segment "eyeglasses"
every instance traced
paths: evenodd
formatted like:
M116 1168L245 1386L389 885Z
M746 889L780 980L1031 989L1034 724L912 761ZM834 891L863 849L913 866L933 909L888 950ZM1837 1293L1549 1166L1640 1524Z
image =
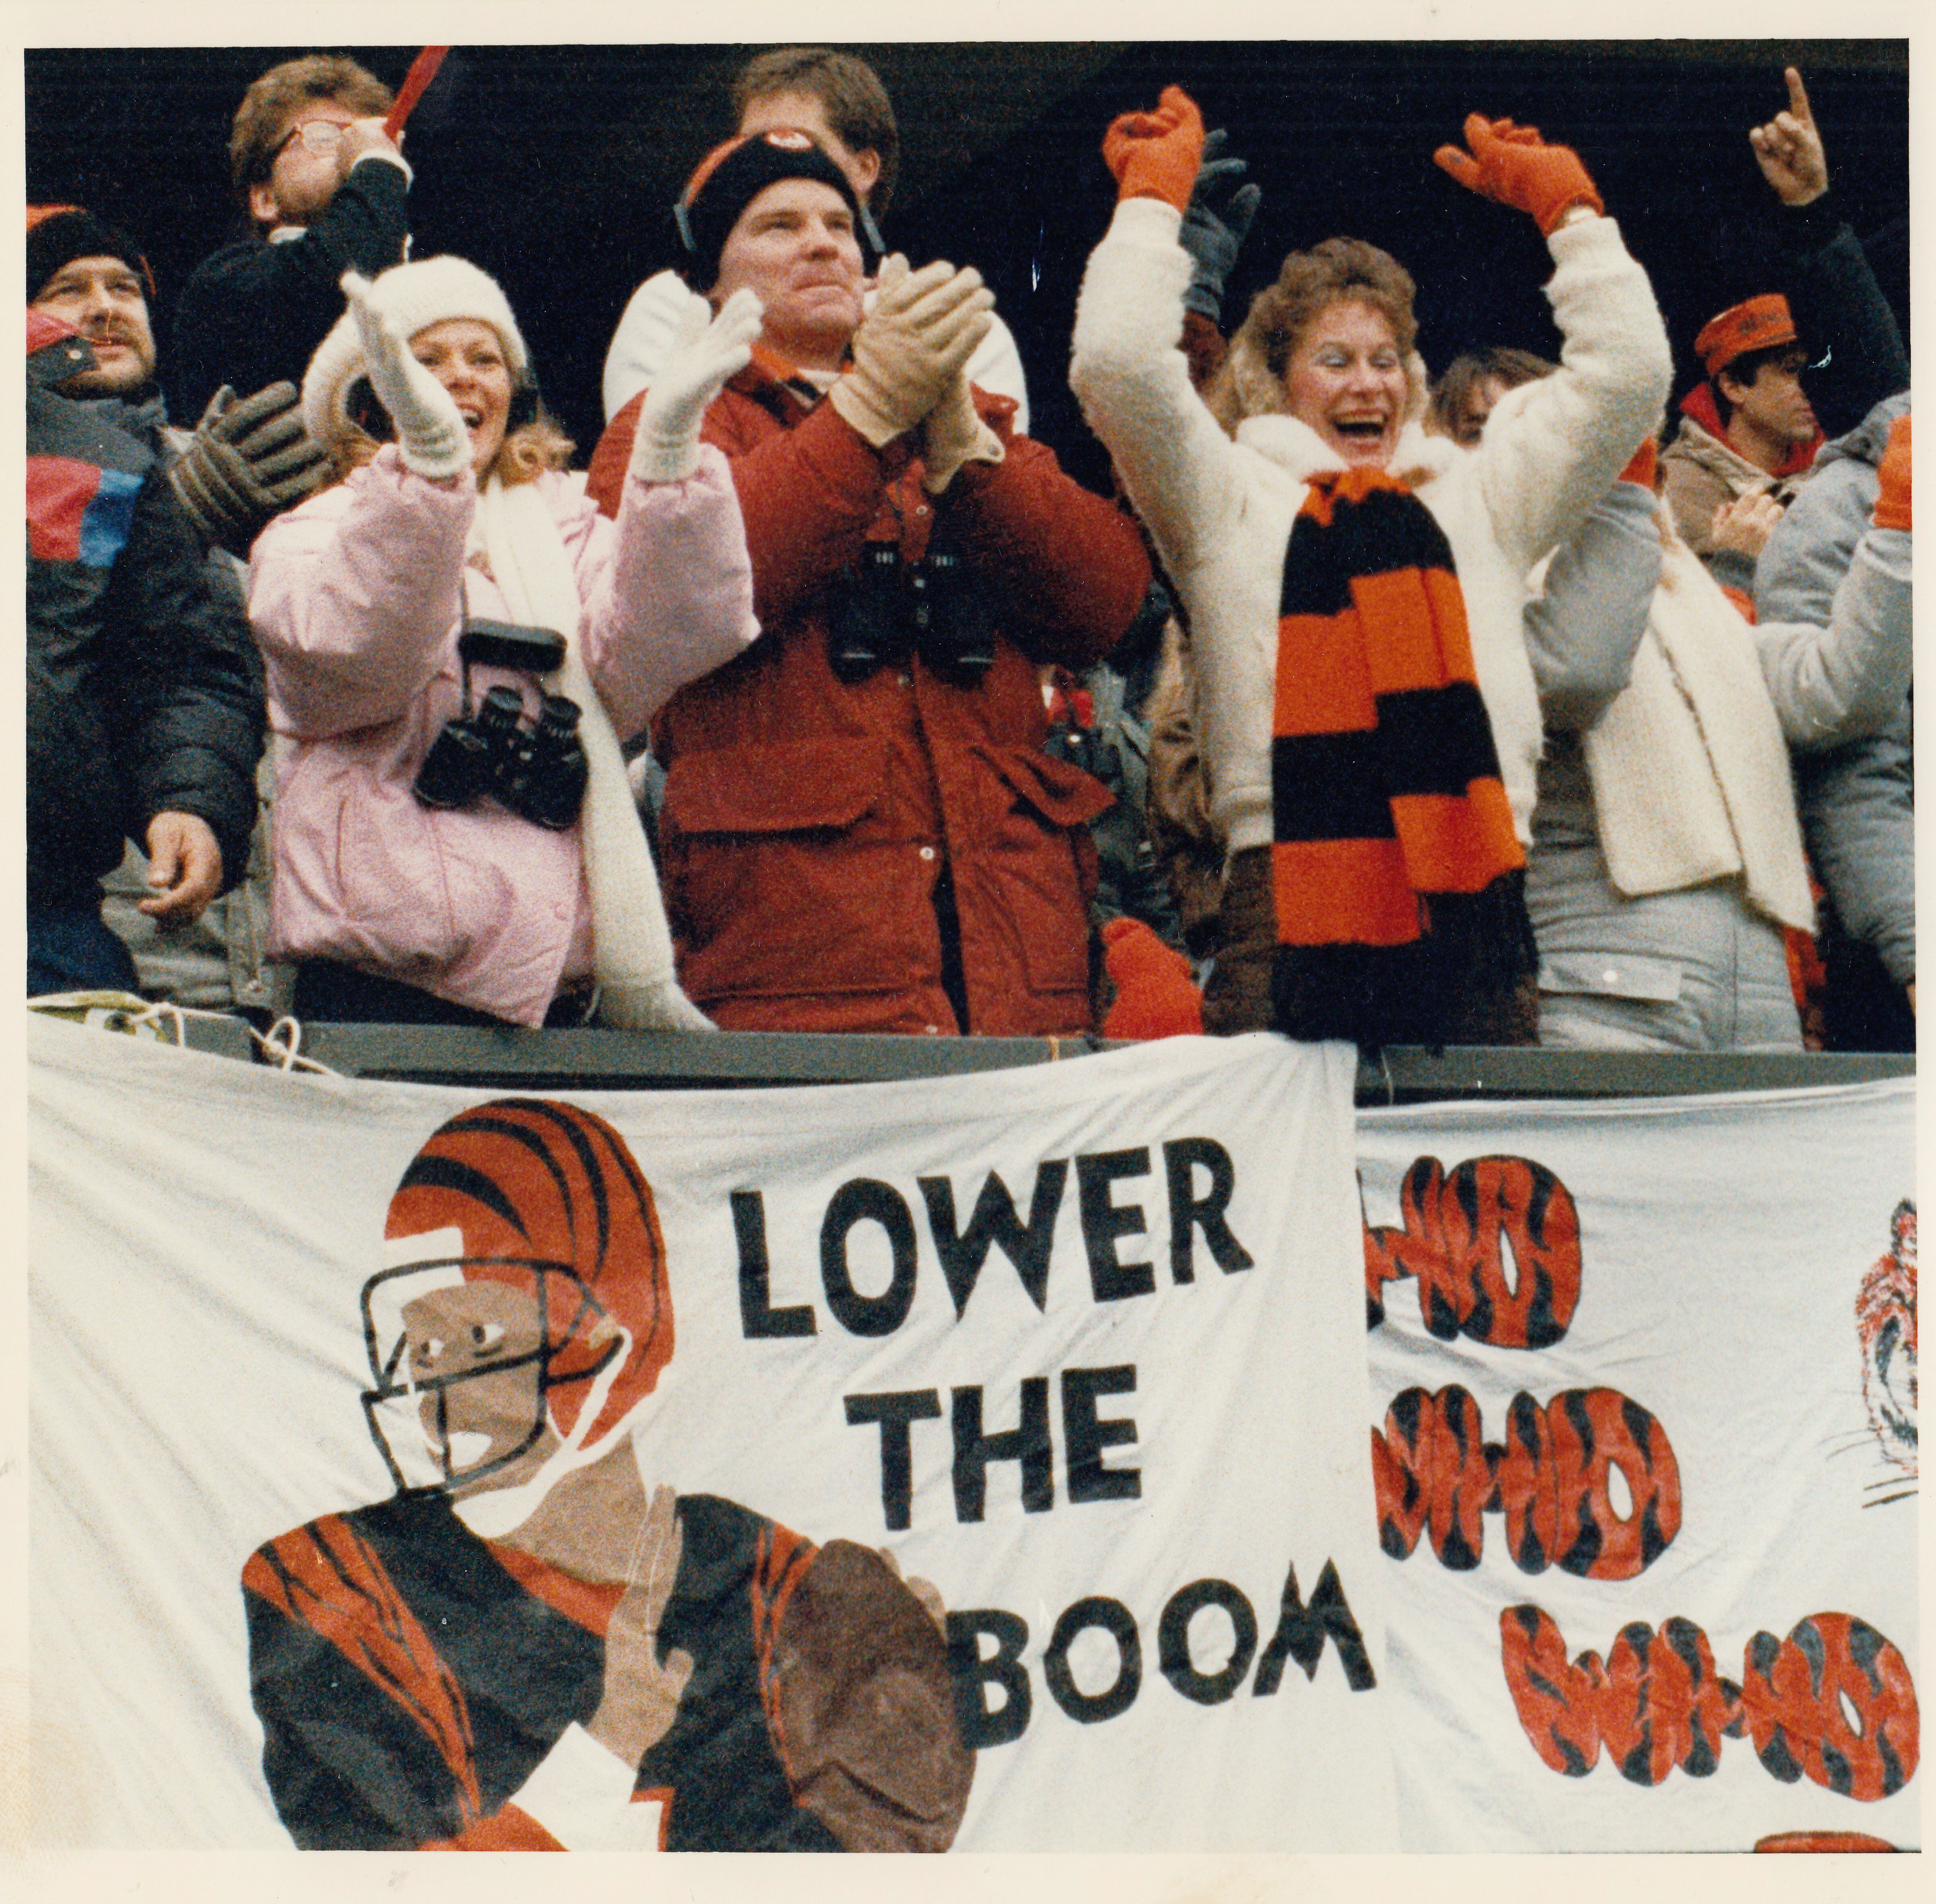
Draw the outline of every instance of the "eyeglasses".
M271 166L291 144L298 141L310 152L320 156L335 151L348 127L331 121L312 119L292 129L270 155Z

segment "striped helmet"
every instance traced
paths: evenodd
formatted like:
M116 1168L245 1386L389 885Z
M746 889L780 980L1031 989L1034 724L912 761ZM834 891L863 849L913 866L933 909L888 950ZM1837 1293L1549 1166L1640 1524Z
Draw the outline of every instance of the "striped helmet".
M507 1097L463 1112L437 1129L410 1163L389 1206L385 1231L392 1267L365 1285L365 1333L378 1391L365 1402L398 1397L408 1385L395 1312L405 1297L400 1279L441 1269L445 1281L495 1282L526 1293L537 1303L543 1323L539 1382L553 1429L567 1445L588 1458L609 1440L653 1388L673 1351L673 1321L662 1238L651 1190L618 1131L599 1116L563 1102ZM410 1240L444 1233L430 1258L413 1251Z

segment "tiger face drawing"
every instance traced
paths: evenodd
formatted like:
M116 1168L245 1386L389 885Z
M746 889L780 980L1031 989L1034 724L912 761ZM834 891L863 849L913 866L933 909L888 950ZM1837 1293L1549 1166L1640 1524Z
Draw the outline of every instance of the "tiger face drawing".
M1912 1479L1918 1476L1916 1273L1916 1209L1913 1200L1905 1199L1898 1205L1891 1220L1891 1247L1866 1273L1856 1300L1856 1317L1862 1355L1863 1391L1872 1429L1886 1459Z

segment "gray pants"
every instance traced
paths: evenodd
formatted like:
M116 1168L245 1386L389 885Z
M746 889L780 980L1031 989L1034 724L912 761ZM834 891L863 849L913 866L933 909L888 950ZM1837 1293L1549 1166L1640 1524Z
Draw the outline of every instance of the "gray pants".
M1540 1043L1580 1049L1695 1050L1799 1049L1801 1031L1789 981L1783 929L1748 905L1738 878L1638 899L1622 898L1602 878L1542 879L1538 864L1527 894L1541 954Z

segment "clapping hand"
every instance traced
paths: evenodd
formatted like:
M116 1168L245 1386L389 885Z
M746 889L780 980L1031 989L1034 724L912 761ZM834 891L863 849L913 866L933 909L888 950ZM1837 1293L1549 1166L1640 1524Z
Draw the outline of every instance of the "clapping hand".
M415 473L434 480L453 479L470 467L472 452L469 433L452 397L415 357L394 319L373 300L371 282L352 270L343 274L342 287L361 339L365 371L371 386L395 427L401 459Z
M700 428L706 410L728 381L748 364L763 323L763 307L754 291L743 286L727 299L715 316L703 297L692 292L678 322L671 355L655 377L640 413L631 459L632 471L649 482L683 480L697 467Z
M829 401L850 425L878 449L921 422L947 393L990 328L994 299L976 272L939 261L913 272L898 253L882 265L875 304L853 335L852 363L829 392Z

